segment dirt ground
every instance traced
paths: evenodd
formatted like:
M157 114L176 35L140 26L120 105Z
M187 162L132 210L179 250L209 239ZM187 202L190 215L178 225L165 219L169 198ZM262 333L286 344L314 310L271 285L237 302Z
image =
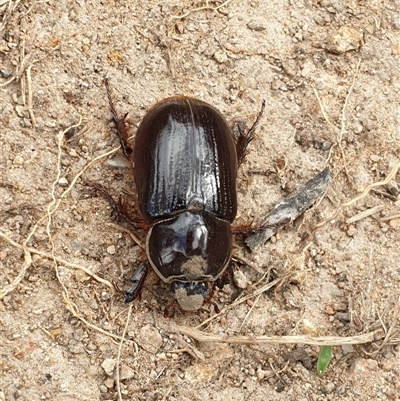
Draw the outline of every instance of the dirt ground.
M400 400L400 302L400 209L398 168L400 159L400 1L291 0L166 1L122 0L30 1L0 0L0 147L1 176L0 195L0 351L0 400L296 400ZM168 288L152 274L146 282L141 301L127 306L110 284L125 288L144 254L128 232L112 217L109 205L83 185L86 180L103 184L116 199L121 194L134 209L135 187L129 170L118 166L121 161L103 81L105 76L110 78L114 100L120 114L127 113L132 136L146 111L158 100L180 94L201 98L219 108L237 133L237 125L250 126L265 99L266 109L244 165L240 167L238 187L239 211L235 225L259 222L275 205L329 165L334 179L323 197L299 219L280 230L273 238L251 252L239 240L235 246L235 270L244 273L245 290L240 291L230 283L212 297L222 312L217 315L211 303L194 315L177 310L172 318L163 318L163 311L170 298ZM320 344L330 344L324 337L332 336L333 358L324 376L315 371ZM212 336L211 342L201 338L201 331ZM138 231L136 235L141 241L146 233ZM234 345L239 335L249 336Z

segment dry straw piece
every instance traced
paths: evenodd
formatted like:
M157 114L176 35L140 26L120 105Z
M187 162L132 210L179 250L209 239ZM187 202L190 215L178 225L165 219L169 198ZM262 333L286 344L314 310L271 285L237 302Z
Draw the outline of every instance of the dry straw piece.
M214 342L236 344L301 344L319 346L330 345L335 346L342 345L370 343L384 337L383 331L379 329L374 331L358 335L346 337L332 336L311 337L302 335L286 336L268 336L264 335L258 336L231 335L206 333L190 327L184 326L170 326L168 330L181 334L186 335L200 342Z

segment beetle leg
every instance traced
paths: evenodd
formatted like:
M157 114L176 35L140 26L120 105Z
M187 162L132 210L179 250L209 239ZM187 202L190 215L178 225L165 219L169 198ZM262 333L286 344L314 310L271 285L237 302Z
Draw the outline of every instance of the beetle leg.
M148 268L146 264L142 263L140 265L134 274L131 279L132 285L125 292L125 303L128 303L139 297L148 271Z
M268 223L260 225L261 226L254 227L251 225L232 227L232 233L235 234L240 234L246 236L254 235L260 233L269 229L274 230L274 232L278 231L279 228L291 221L290 217L285 217L280 220L274 223Z
M233 265L231 260L229 264L227 267L220 277L215 281L215 285L221 290L222 290L224 286L230 284L232 281L233 269Z
M126 207L121 197L119 199L117 203L101 185L87 182L86 181L85 185L91 188L98 194L108 201L111 207L113 212L117 213L118 217L120 218L133 227L137 229L147 229L148 225L145 221L141 220L134 220L130 217Z
M114 106L111 94L111 90L108 78L105 78L104 81L106 87L107 95L112 115L112 117L117 133L122 150L125 156L128 160L132 160L132 149L128 142L128 135L125 121L128 114L126 114L120 119Z
M239 137L236 144L236 148L238 164L238 168L242 163L246 155L246 149L250 143L254 138L255 129L256 129L263 114L265 107L265 99L262 103L261 109L256 118L256 119L251 127L246 133L242 131L240 127L238 127L239 131Z
M177 303L176 299L172 299L165 307L163 315L164 315L164 318L169 318L173 316L175 312L175 307Z
M282 219L274 223L269 223L250 229L247 233L247 235L253 235L259 233L268 229L277 230L284 225L290 222L291 221L291 217L283 217Z

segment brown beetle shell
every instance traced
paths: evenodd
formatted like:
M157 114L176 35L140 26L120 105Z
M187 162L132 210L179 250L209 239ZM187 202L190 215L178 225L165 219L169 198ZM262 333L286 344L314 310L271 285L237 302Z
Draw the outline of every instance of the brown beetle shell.
M212 106L199 100L185 97L172 97L164 100L155 105L144 117L136 134L133 157L139 207L145 220L154 224L147 237L147 253L149 261L156 272L165 282L179 281L184 282L214 281L222 274L230 259L232 248L232 237L230 226L236 215L237 207L236 187L237 157L234 137L224 117Z
M133 158L139 205L143 217L149 222L170 216L182 210L191 209L205 210L224 220L232 222L236 216L237 206L236 190L237 158L234 137L224 117L212 106L199 100L185 97L172 97L159 102L145 115L136 134Z

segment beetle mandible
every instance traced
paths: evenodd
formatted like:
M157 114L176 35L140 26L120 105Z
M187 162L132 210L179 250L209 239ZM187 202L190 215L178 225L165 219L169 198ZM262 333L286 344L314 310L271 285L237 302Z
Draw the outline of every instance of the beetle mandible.
M133 166L139 209L144 220L150 228L147 234L146 250L148 262L161 280L171 285L171 295L176 299L183 310L192 311L200 309L204 301L212 292L213 284L224 272L230 262L232 250L232 234L231 225L236 216L237 208L236 181L238 167L244 160L247 146L251 142L265 107L265 101L251 129L245 133L241 131L236 141L225 118L216 108L201 100L183 96L167 98L154 105L143 118L135 135L133 150L129 145L124 118L119 118L113 105L108 80L106 80L106 87L113 118L124 154ZM143 263L132 278L132 287L125 292L125 301L130 302L139 295L148 269ZM122 207L106 195L108 199L123 217L135 227L141 227L126 215Z

